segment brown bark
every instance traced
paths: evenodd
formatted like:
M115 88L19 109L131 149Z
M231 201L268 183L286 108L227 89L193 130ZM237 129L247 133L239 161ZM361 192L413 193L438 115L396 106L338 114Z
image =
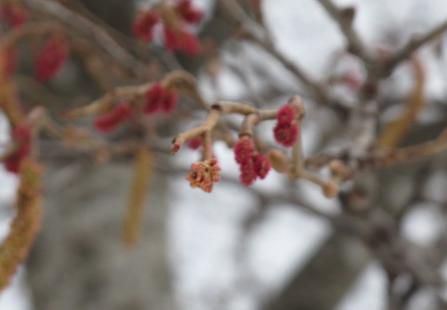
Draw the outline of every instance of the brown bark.
M152 195L145 211L141 241L135 248L127 249L121 241L122 226L126 210L132 171L129 164L112 164L96 168L88 167L75 171L71 168L49 169L46 185L46 198L43 227L28 263L28 275L36 310L83 309L173 309L170 282L166 256L164 219L166 208L164 198L166 186L165 180L160 176L156 176L151 189Z
M302 269L294 274L277 296L264 307L265 310L326 310L333 309L344 296L364 268L368 262L368 255L359 243L354 242L352 238L336 233L327 240L316 253Z

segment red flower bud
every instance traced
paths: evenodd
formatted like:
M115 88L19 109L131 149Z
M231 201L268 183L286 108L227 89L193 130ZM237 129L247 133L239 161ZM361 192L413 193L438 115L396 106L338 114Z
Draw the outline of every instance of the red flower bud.
M259 178L264 179L267 175L271 168L271 165L269 159L265 155L261 154L258 154L253 157L254 170L256 174Z
M168 27L164 27L164 34L165 46L167 50L174 51L181 51L189 55L195 55L199 54L201 50L201 46L200 42L196 36L191 33L187 31L172 29Z
M44 46L40 51L35 61L35 73L38 80L42 81L46 81L54 77L59 71L62 67L68 57L69 50L68 46L67 41L58 36L54 36L48 40Z
M257 177L257 175L254 169L254 165L252 160L251 160L241 163L240 166L240 179L241 183L247 186L249 186L253 184Z
M121 124L129 119L132 115L132 110L130 106L126 101L115 106L112 110L107 113L96 118L94 124L95 128L99 131L105 133L109 132L115 129Z
M0 18L6 22L10 27L15 28L19 27L25 23L28 19L28 13L22 6L13 4L5 4L0 7Z
M179 143L173 142L171 146L171 151L174 155L176 153L180 150L180 146L181 147Z
M200 10L194 7L192 2L190 1L192 0L182 0L176 5L176 9L179 14L187 23L196 24L200 22L203 16L203 12Z
M182 31L181 33L180 31L180 44L178 47L178 49L189 55L193 56L199 54L201 51L201 46L200 42L196 36L191 33L186 31Z
M163 99L161 103L161 111L165 113L169 113L173 111L175 108L177 101L177 97L175 93L171 91L166 89L164 95Z
M198 148L202 146L203 142L203 139L200 137L196 137L191 139L188 141L188 147L193 150L197 150Z
M265 178L269 171L271 166L268 158L265 156L257 152L254 141L251 137L244 136L240 138L237 142L234 147L235 159L239 165L240 171L240 179L241 183L247 186L251 185L258 177L262 179Z
M294 121L296 119L297 115L297 110L295 106L291 104L285 104L278 110L277 117L277 122L281 124L290 123Z
M296 141L298 137L299 132L299 128L297 122L295 121L291 123L285 123L283 124L279 123L275 126L274 131L274 136L276 141L280 144L286 147L291 147Z
M13 129L11 134L13 142L15 143L16 149L4 159L4 162L6 170L13 173L17 173L20 169L21 164L26 157L31 153L31 149L32 129L27 125L19 125Z
M165 26L164 29L164 44L166 49L172 51L178 49L179 45L179 41L178 34L175 30Z
M164 89L161 85L160 83L155 83L146 93L146 102L144 108L144 113L147 114L151 114L159 110L161 101L164 95Z
M274 129L274 136L277 142L282 145L288 147L292 146L296 141L298 137L299 131L298 122L296 119L298 111L294 105L290 104L285 104L278 110L277 117L277 123Z
M236 143L234 147L235 159L238 164L242 164L243 163L251 160L255 153L255 146L252 138L247 136L244 136L239 139Z
M153 37L153 31L154 27L160 20L158 14L152 11L145 11L138 16L134 22L132 27L132 31L135 37L147 42L151 41Z
M177 98L176 94L172 91L164 87L159 83L155 83L146 93L146 101L143 110L145 114L152 114L158 112L170 113L174 110L177 102Z

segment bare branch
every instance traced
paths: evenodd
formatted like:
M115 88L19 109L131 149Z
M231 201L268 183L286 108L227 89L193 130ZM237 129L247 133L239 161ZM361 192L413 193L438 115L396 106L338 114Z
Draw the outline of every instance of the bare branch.
M444 33L447 29L447 20L438 25L428 32L420 37L411 39L404 47L393 56L391 60L388 61L386 65L384 74L388 74L392 72L396 66L397 66L402 62L406 60L417 50L424 45L437 38Z
M352 19L346 17L341 14L342 12L339 8L334 5L331 0L318 0L318 1L328 14L338 25L340 29L343 34L348 45L348 50L352 53L357 56L368 64L372 62L372 60L364 44L354 29L353 30Z
M314 97L319 100L326 102L328 101L328 96L324 88L317 82L312 79L302 68L292 61L284 56L273 44L264 41L253 35L248 35L247 37L250 41L255 44L273 57L278 61L300 81L305 87L309 89Z
M332 102L328 93L324 86L310 77L304 69L289 59L277 49L273 42L268 29L265 26L261 25L250 19L236 1L222 1L227 11L227 13L242 24L244 29L243 38L246 39L255 44L266 52L283 65L285 69L294 75L303 85L320 104L327 104L331 102L331 106L335 108L337 112L344 112L348 109L337 102Z

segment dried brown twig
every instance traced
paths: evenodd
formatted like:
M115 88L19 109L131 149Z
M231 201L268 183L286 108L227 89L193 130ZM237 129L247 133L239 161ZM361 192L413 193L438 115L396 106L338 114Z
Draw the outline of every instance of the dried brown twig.
M426 33L418 37L410 39L408 43L392 56L392 58L387 61L385 65L385 70L382 71L384 75L390 74L398 65L404 61L408 60L417 50L440 36L447 31L447 21L444 21Z
M345 38L347 45L349 51L364 61L366 65L371 64L372 60L370 55L365 45L358 34L353 28L353 19L355 15L355 9L350 8L343 10L339 9L331 0L318 0L318 1L332 19L336 22Z

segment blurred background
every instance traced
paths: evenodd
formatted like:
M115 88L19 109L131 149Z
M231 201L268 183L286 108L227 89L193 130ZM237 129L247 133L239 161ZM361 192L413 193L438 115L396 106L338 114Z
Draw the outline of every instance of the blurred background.
M447 162L444 154L413 163L363 174L335 199L327 199L315 185L305 182L290 183L285 176L273 172L249 189L238 183L238 170L232 150L221 142L216 143L215 150L225 177L210 194L191 188L185 178L190 164L200 158L197 152L186 149L173 158L163 154L151 182L140 242L134 248L125 248L120 239L132 172L129 157L97 164L86 155L66 154L48 138L41 138L46 168L44 216L41 232L26 265L22 267L11 286L0 295L0 309L17 310L105 309L266 310L446 309L447 253ZM306 108L306 118L302 127L305 156L342 151L351 146L356 128L333 108L321 104L308 88L285 63L256 44L238 39L237 32L242 22L232 14L230 1L196 0L195 4L205 12L205 19L195 31L216 51L198 59L168 54L197 77L202 94L211 102L218 99L247 100L266 107L283 105L294 93L303 96ZM346 50L346 42L338 26L317 0L263 0L262 5L263 19L278 53L315 80L323 81L332 97L354 108L359 100L357 84L365 80L365 64ZM353 26L369 50L378 56L396 51L417 35L424 34L447 19L447 3L443 0L347 1L332 1L340 7L355 7ZM424 70L424 107L402 145L410 145L431 140L447 125L446 36L440 36L416 52ZM75 0L55 2L94 21L100 20L123 34L127 34L137 10L151 6L154 1ZM52 83L33 87L58 110L62 101L72 105L94 99L103 93L86 82L78 60L72 59ZM379 128L401 113L415 82L411 61L405 61L378 84ZM18 180L3 169L0 174L1 234L7 234ZM205 115L194 110L189 116L195 120L161 124L161 144L166 146L175 133L198 124ZM336 217L346 215L374 228L370 239L358 236L356 230L328 220L318 212ZM243 17L250 28L250 1L237 1ZM440 283L424 282L415 276L420 269L423 274L435 274ZM10 134L3 118L0 124L0 142L6 143ZM267 124L259 130L267 141L275 141ZM164 53L156 41L150 47L156 55ZM292 191L299 197L299 202L282 198ZM188 112L188 102L181 102L181 111ZM19 87L29 82L19 75ZM401 302L393 302L393 296L400 296ZM41 18L58 18L44 13Z

